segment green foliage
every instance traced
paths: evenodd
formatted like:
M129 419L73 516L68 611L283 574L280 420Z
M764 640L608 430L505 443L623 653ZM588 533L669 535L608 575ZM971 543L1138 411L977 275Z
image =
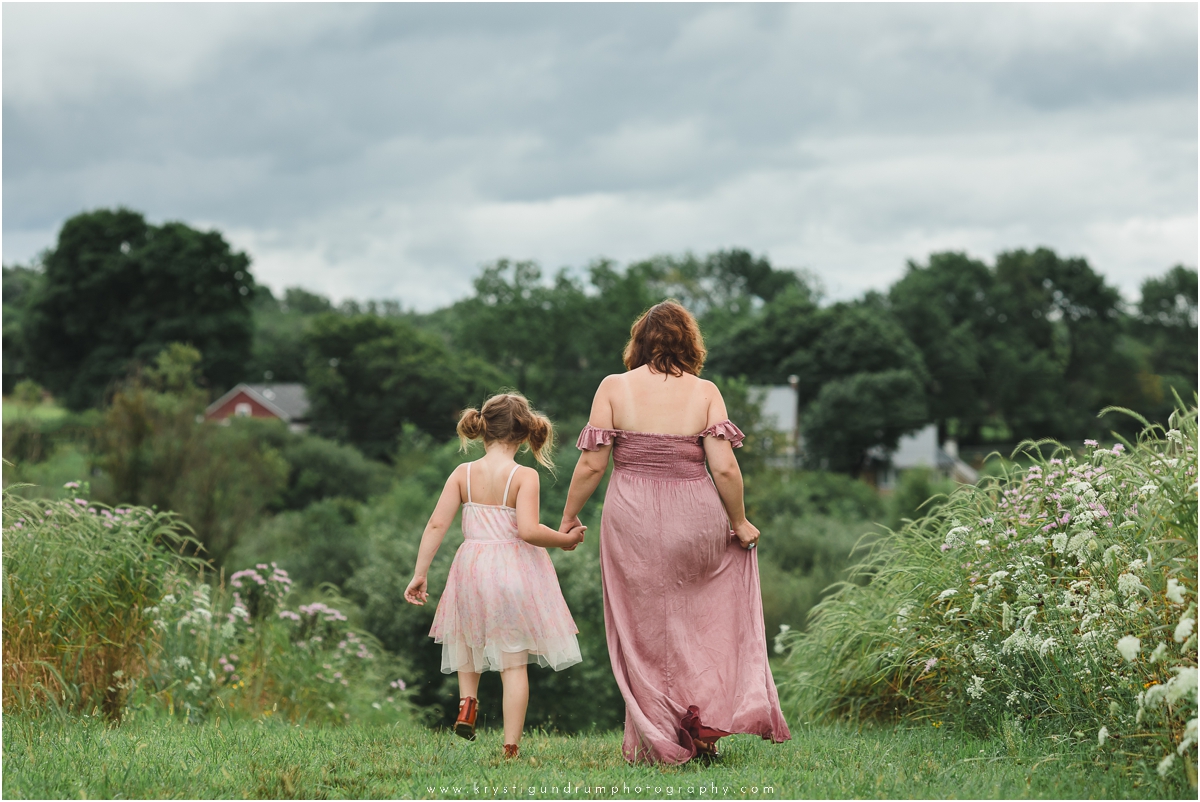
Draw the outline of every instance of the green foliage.
M376 316L324 314L315 319L307 336L309 354L307 372L313 432L355 445L370 458L389 459L396 450L406 422L432 435L445 438L453 433L459 411L471 404L477 404L504 385L503 375L477 358L456 355L438 338L417 329L407 321Z
M179 223L150 226L141 214L122 209L82 213L65 221L55 247L44 256L42 274L26 307L22 331L28 371L73 410L100 404L110 383L126 374L131 364L155 356L170 342L189 342L203 352L202 373L217 387L228 387L239 379L250 354L252 327L250 296L254 286L246 254L233 251L218 232L201 232Z
M168 575L192 567L197 561L179 554L190 538L175 515L141 508L111 508L86 500L87 490L72 482L82 497L49 502L22 499L6 489L3 493L3 561L4 709L37 713L53 710L77 713L97 709L112 720L121 717L127 692L149 670L147 648L155 632L146 610L160 601Z
M814 517L827 517L845 521L869 521L882 519L884 506L875 490L866 483L842 474L820 471L799 471L771 469L758 471L747 477L745 495L748 516L753 520L794 519Z
M367 545L365 534L357 526L360 513L360 503L347 498L324 498L308 505L303 510L287 511L264 520L256 530L248 534L230 554L228 562L235 563L276 561L303 587L316 588L327 582L341 588L366 559Z
M822 309L815 306L813 291L797 283L780 293L757 314L743 321L720 346L714 346L712 363L715 370L740 374L757 382L782 384L790 374L798 376L802 426L810 462L842 472L855 472L864 465L871 447L894 448L899 437L919 427L928 418L924 387L926 373L921 354L875 296L854 304L841 303Z
M2 310L3 326L3 393L8 395L19 381L26 376L29 370L27 347L24 328L26 314L30 299L35 294L42 277L41 272L34 266L3 266L3 306Z
M297 287L287 288L282 299L276 299L266 286L256 287L254 299L254 315L255 331L251 358L242 375L245 381L304 382L306 375L307 350L305 340L314 317L334 310L329 299Z
M1170 432L1153 425L1133 444L1104 449L1092 445L1081 460L1059 446L1043 457L1042 444L1026 444L1031 467L957 491L930 515L881 540L856 572L868 585L847 584L816 608L808 631L792 639L786 688L793 708L806 715L861 718L900 715L914 720L951 719L966 727L995 732L1008 724L1054 734L1095 738L1102 748L1140 756L1170 775L1177 750L1184 762L1195 762L1196 622L1196 409L1175 411Z
M201 422L206 395L195 386L194 368L199 356L194 349L178 345L161 352L154 368L132 376L114 396L98 436L96 464L111 478L111 500L115 503L133 503L177 511L190 523L207 557L219 566L228 552L283 489L289 470L282 456L257 436L259 429L250 422L231 418L226 425Z
M146 609L158 634L147 674L128 698L131 713L164 711L197 722L215 716L267 720L277 716L292 722L342 724L348 721L387 723L410 720L412 711L400 677L405 671L403 662L383 652L373 637L352 627L337 598L294 606L288 604L292 581L285 570L265 563L235 572L215 587L199 577L177 573L167 576L166 593L157 604Z
M43 388L33 380L25 379L16 384L13 393L13 399L15 403L28 407L32 407L41 404L43 400L44 392Z
M891 529L898 530L908 521L916 520L929 514L943 501L942 496L948 496L956 487L956 483L950 479L935 480L931 469L919 467L906 470L901 473L898 484L892 496L888 524Z
M919 428L928 415L920 379L909 370L888 370L874 373L860 373L824 382L815 400L805 408L803 421L809 460L831 470L855 473L867 463L869 450L876 446L890 450L895 449L900 437Z

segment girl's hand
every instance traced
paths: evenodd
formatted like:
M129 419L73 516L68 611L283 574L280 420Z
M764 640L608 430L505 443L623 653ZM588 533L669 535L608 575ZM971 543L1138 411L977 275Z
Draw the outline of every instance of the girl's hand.
M422 577L414 576L404 593L404 598L408 603L419 606L423 606L428 597L427 586L427 577Z
M577 515L570 518L564 517L561 522L559 529L560 532L567 533L571 532L574 529L581 526L581 523Z
M561 548L565 551L570 551L575 549L578 545L584 541L584 534L587 527L580 525L576 525L566 533L576 540L572 543Z
M748 550L755 547L760 536L760 530L747 520L743 519L740 523L736 524L732 527L734 533L737 537L742 547Z

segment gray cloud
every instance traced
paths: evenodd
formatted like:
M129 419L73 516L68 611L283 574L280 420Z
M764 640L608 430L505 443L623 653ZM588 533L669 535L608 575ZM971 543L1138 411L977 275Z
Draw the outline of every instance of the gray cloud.
M1088 258L1127 292L1175 262L1196 263L1197 15L1195 5L607 5L7 5L4 14L4 259L22 261L49 244L63 219L85 208L126 204L151 216L218 227L255 258L257 276L277 288L297 282L339 297L391 296L425 309L465 294L480 263L501 256L537 259L548 267L739 245L820 274L836 298L884 285L932 249L957 248L987 258L1003 248L1045 245Z

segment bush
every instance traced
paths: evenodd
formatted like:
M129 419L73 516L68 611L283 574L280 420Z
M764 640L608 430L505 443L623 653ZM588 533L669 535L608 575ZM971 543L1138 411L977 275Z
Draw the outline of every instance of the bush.
M265 520L259 528L245 538L230 554L228 560L232 564L239 564L274 561L283 567L298 584L312 589L328 582L341 588L366 559L367 545L365 534L357 525L361 504L350 499L334 498L315 502L301 511L287 511Z
M140 508L111 508L79 498L57 501L27 501L6 490L3 494L4 594L3 617L3 701L5 709L37 710L50 706L71 711L99 709L109 718L120 718L127 691L149 670L147 647L155 632L145 610L160 602L167 576L198 564L177 551L190 541L176 516Z
M283 509L301 509L318 500L337 497L364 501L386 489L390 478L387 468L380 463L369 460L356 448L311 435L291 436L281 451L289 466L287 485L281 494L280 504Z
M957 490L941 508L881 540L856 571L869 585L846 584L815 609L808 632L786 638L791 647L785 693L794 709L809 717L895 716L953 721L968 729L991 730L1003 724L1092 739L1101 749L1142 753L1170 772L1176 753L1194 767L1196 720L1196 409L1174 413L1169 431L1147 426L1136 443L1102 450L1089 440L1089 454L1080 460L1060 446L1044 458L1041 443L1024 445L1032 463L1027 469Z
M915 520L931 513L956 488L956 483L950 479L934 480L930 469L920 467L905 470L900 476L898 485L891 499L889 515L889 528L900 529L906 521Z
M880 519L884 513L884 504L873 487L861 481L843 474L824 471L796 471L780 469L765 469L747 474L745 495L748 516L753 521L767 521L778 518L804 518L814 516L833 518L845 521L868 521Z
M278 715L293 721L336 723L351 721L394 722L412 717L402 662L384 652L374 638L351 627L337 599L293 607L285 604L293 583L285 570L265 563L236 572L214 588L200 578L178 573L168 578L168 592L157 605L147 610L159 632L159 645L147 675L133 699L135 708L159 705L196 722L216 713L227 716L257 718Z

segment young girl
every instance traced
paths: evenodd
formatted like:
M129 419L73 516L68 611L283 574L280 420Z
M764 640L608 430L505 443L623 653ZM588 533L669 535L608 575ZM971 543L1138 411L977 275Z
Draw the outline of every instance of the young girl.
M503 690L504 756L516 758L528 701L527 662L560 670L581 661L575 626L559 587L554 567L545 548L573 549L583 540L585 527L578 526L564 534L539 523L539 472L514 462L517 450L527 442L537 461L549 468L554 429L548 419L532 410L524 396L513 393L490 397L479 411L470 408L462 414L457 429L464 451L469 441L482 439L487 453L479 460L459 466L450 476L424 532L413 577L404 594L407 602L422 606L427 599L427 571L461 503L464 541L454 558L430 633L442 647L442 673L459 672L460 704L454 732L474 741L480 674L486 670L501 671Z

